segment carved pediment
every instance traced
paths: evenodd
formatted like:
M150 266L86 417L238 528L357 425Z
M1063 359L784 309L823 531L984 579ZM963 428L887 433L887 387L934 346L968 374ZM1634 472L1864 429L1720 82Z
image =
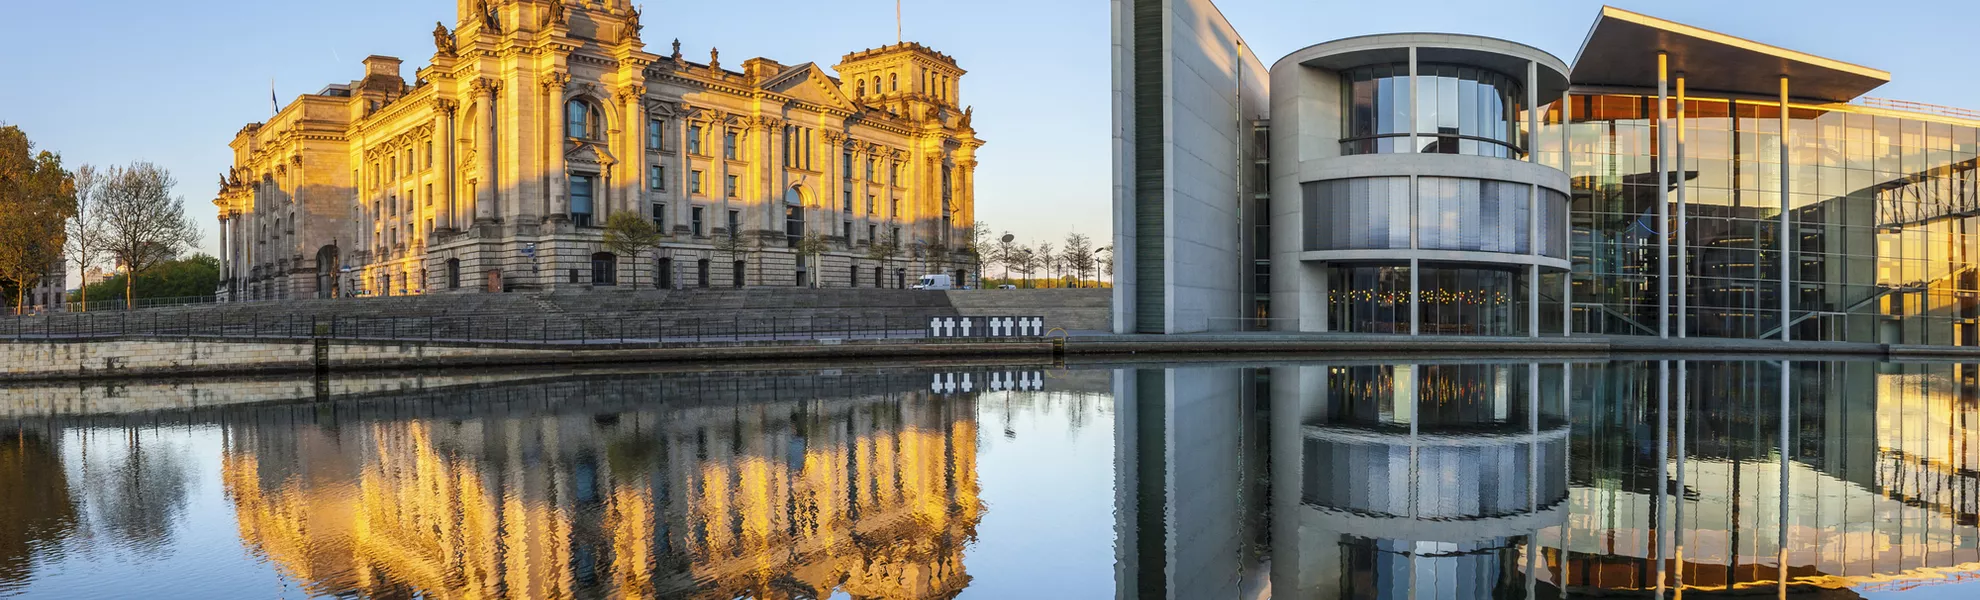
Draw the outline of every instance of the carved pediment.
M843 95L836 84L818 67L813 63L806 63L788 69L772 78L765 80L761 86L765 90L787 96L799 101L850 111L856 110L852 102Z
M565 155L566 164L579 165L594 165L604 167L608 167L617 163L620 160L603 145L590 142L575 142Z

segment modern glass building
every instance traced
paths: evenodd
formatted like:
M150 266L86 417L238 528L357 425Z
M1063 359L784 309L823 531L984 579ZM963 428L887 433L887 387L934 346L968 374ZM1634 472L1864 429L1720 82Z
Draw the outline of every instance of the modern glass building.
M1267 109L1235 117L1224 138L1248 140L1235 147L1227 186L1151 178L1117 180L1116 190L1148 199L1165 190L1230 192L1231 222L1167 231L1169 275L1201 269L1230 275L1207 293L1133 281L1150 266L1122 263L1123 296L1176 303L1242 297L1238 310L1204 319L1122 323L1121 333L1263 329L1433 335L1621 335L1980 346L1980 188L1980 113L1865 96L1891 79L1888 73L1613 8L1603 8L1572 64L1515 42L1470 36L1427 34L1376 35L1321 43L1275 61L1265 90ZM1117 53L1176 52L1176 35L1161 49L1134 45L1135 25L1173 27L1178 15L1215 14L1207 0L1116 0L1160 15L1120 26ZM1195 128L1164 132L1162 156L1199 156ZM1173 247L1234 247L1218 265L1194 256L1181 264ZM1117 113L1150 91L1117 80ZM1170 93L1163 114L1185 114L1201 97ZM1254 69L1239 40L1231 74L1239 82ZM1152 259L1147 235L1116 242ZM1170 159L1163 166L1187 170L1188 162Z

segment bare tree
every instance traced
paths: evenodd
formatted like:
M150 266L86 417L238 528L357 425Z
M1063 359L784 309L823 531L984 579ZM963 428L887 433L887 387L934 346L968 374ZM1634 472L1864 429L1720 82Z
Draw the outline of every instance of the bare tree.
M1003 279L1008 282L1011 278L1013 256L1019 247L1015 242L1013 236L1007 232L996 242L997 262L1002 266L1004 273Z
M1024 276L1024 287L1031 288L1031 276L1038 268L1040 264L1037 252L1028 246L1020 246L1015 250L1010 265Z
M1054 247L1050 242L1042 242L1037 244L1035 254L1038 264L1038 268L1042 270L1046 281L1052 281L1057 258Z
M891 233L883 239L873 241L869 243L867 251L867 258L881 263L883 273L881 279L876 282L876 287L885 288L885 272L890 270L891 261L901 254L900 240Z
M171 196L175 181L165 168L146 162L137 162L128 167L108 169L97 199L104 235L101 246L109 256L124 268L127 309L136 307L134 282L142 272L162 262L172 259L199 243L200 235L192 221L186 216L183 198Z
M794 247L795 251L808 267L809 275L807 283L809 287L816 288L821 287L820 283L823 273L820 257L830 249L830 241L823 233L811 232L801 236Z
M714 250L728 255L730 264L744 260L743 256L752 252L752 248L747 241L742 238L738 232L729 231L715 238L713 245Z
M33 145L19 127L0 127L0 277L16 284L16 312L25 310L27 290L35 285L53 265L62 263L61 253L65 223L74 213L75 192L71 175L61 167L59 155L48 151L32 153Z
M1067 269L1075 275L1075 287L1083 287L1087 275L1094 266L1094 252L1089 238L1085 235L1074 232L1069 234L1065 240L1061 255Z
M75 215L66 222L66 254L68 259L86 279L89 269L98 265L104 253L101 242L105 236L102 218L97 209L98 199L103 182L103 174L93 165L82 165L73 173L76 198ZM80 312L88 311L88 285L79 285Z

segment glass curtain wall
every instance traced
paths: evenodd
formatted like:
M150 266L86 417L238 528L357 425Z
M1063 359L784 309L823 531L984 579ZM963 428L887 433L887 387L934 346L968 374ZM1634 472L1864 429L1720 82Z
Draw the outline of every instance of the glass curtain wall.
M1515 78L1477 67L1419 62L1417 70L1417 94L1412 104L1408 62L1355 68L1342 72L1347 85L1342 85L1346 118L1342 148L1344 155L1417 152L1523 158L1517 118L1524 110L1524 92ZM1418 134L1418 147L1409 146L1410 132Z
M1543 162L1564 163L1572 178L1573 330L1578 333L1656 335L1659 232L1670 235L1669 269L1674 276L1685 276L1686 334L1699 337L1778 338L1785 322L1793 339L1943 345L1980 344L1980 275L1980 207L1975 170L1980 142L1980 122L1851 106L1790 107L1788 233L1781 235L1780 109L1774 103L1691 97L1686 104L1684 165L1672 167L1672 187L1660 194L1656 184L1656 97L1637 95L1573 96L1563 153L1559 102L1544 109L1545 126L1539 135ZM1685 237L1657 222L1657 202L1667 202L1673 219L1680 214L1673 191L1680 180L1686 186ZM1788 314L1781 315L1783 238L1787 241ZM1670 319L1675 319L1679 286L1673 281Z
M1417 332L1423 335L1485 335L1508 336L1526 335L1529 331L1528 273L1522 267L1498 268L1475 265L1424 263L1419 276L1420 297L1415 315L1411 311L1409 265L1333 265L1329 267L1328 311L1331 330L1354 333L1411 333L1413 318L1420 321Z

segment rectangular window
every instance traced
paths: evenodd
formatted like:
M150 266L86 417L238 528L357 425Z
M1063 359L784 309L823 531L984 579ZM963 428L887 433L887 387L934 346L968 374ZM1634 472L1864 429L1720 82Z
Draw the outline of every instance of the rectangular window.
M704 235L704 207L693 207L691 210L691 230L693 236L700 237Z
M872 242L877 241L877 225L869 224L868 227L867 241Z
M735 175L730 175L726 177L725 189L726 197L734 198L739 197L739 187L740 177Z
M658 165L653 165L649 167L649 189L656 191L665 191L664 180L665 175L664 166Z
M702 126L698 124L690 125L687 142L688 146L688 153L696 155L704 155L702 146L703 130Z
M726 160L737 160L737 156L738 150L737 145L738 137L736 133L732 131L724 132L724 140L723 155Z
M851 221L842 221L842 234L845 243L849 246L853 243L853 225Z
M852 213L854 209L853 196L853 191L848 189L843 192L842 208L844 213Z
M875 159L869 157L866 161L865 176L867 181L873 182L875 173L876 166Z
M425 195L425 202L426 206L432 206L434 194L433 191L433 184L426 184Z
M888 184L896 186L901 186L900 171L900 162L890 162L889 167L889 179Z
M903 216L901 212L900 199L898 198L894 198L890 200L890 208L891 210L890 215L895 218L900 218Z
M698 195L703 194L703 172L699 170L692 170L689 182L689 193Z
M732 235L740 232L741 228L741 210L731 210L727 212L727 229Z
M652 220L657 229L664 235L672 234L667 230L666 215L666 205L663 203L652 205Z
M876 212L877 202L877 196L870 194L867 196L866 209L868 214L871 215Z
M896 243L900 243L901 239L901 232L900 228L896 226L891 228L889 241Z
M854 178L854 154L851 152L845 152L842 156L842 164L843 178L849 180Z
M662 145L664 128L664 121L656 119L649 121L647 129L647 149L653 151L658 151L662 149Z
M570 179L570 211L573 224L580 227L588 227L592 225L593 207L593 177L588 175L572 175Z
M433 168L434 158L433 142L427 141L424 146L425 150L425 167L429 169Z

